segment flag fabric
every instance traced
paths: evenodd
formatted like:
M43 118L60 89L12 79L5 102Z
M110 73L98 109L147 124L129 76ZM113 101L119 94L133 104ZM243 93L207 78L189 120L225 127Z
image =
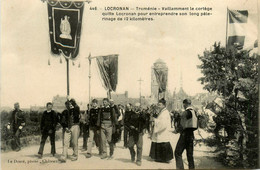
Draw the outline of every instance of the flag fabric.
M247 23L248 17L248 11L246 10L229 10L229 23Z
M254 44L257 38L257 24L256 20L257 16L254 12L246 10L231 10L227 9L228 15L228 21L227 44L227 48L235 47L236 48L240 50L243 49L255 48Z
M116 89L118 81L118 54L113 54L115 55L100 56L96 58L98 68L99 72L100 75L102 80L102 84L107 91L116 91Z
M51 52L58 55L62 53L65 57L71 59L75 59L77 56L79 52L80 39L81 31L82 19L84 7L84 2L76 1L69 1L51 0L47 0L48 11L49 31L51 46Z
M159 86L159 93L165 92L166 90L167 85L168 71L164 69L158 68L154 68L154 72L157 82Z

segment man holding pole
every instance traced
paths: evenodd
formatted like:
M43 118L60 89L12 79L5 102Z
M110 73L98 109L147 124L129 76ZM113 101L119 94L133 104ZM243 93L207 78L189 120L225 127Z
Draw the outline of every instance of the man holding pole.
M67 122L68 126L65 130L64 136L64 140L63 155L60 160L62 162L66 162L68 152L68 148L70 144L70 140L72 142L73 150L73 155L71 160L75 162L78 158L78 141L80 130L79 124L80 114L80 109L75 100L73 99L71 99L69 103L69 108L70 108Z

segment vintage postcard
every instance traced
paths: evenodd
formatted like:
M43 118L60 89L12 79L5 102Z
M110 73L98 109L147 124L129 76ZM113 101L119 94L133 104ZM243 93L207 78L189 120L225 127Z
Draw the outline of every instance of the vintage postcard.
M255 0L48 0L1 0L1 86L0 90L1 134L1 169L184 169L219 169L238 168L252 169L259 168L258 110L259 106L258 64L260 53L259 47L260 11L260 2Z

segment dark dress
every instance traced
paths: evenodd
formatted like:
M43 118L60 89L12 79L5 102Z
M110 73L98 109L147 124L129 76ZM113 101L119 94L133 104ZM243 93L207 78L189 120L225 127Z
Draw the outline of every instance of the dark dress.
M173 150L171 146L170 142L164 142L160 143L152 142L149 156L153 159L158 162L167 162L173 159Z

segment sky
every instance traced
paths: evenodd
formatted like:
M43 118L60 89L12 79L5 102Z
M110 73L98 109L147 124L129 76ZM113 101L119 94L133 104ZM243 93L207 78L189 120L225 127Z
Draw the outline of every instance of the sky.
M98 0L94 0L89 5L86 2L83 17L82 30L79 54L74 66L70 62L70 96L74 98L78 101L88 102L89 89L88 84L89 65L87 58L91 52L91 56L96 56L112 54L119 54L119 66L117 93L123 93L128 90L129 97L139 97L139 84L138 79L142 78L142 95L149 96L151 93L151 68L154 62L159 58L166 62L169 70L168 79L168 89L172 92L180 88L180 78L182 73L183 85L183 89L190 95L205 92L202 85L197 81L199 77L203 76L197 67L200 63L197 55L202 55L205 49L210 49L216 40L225 45L227 7L231 9L246 9L257 12L257 0L222 0L218 1L212 0L132 0L108 0L104 1ZM50 49L49 28L48 23L47 4L39 0L25 0L27 1L13 0L9 1L3 0L1 4L1 68L0 72L1 76L0 106L13 106L13 103L20 102L21 107L29 107L32 105L38 105L43 106L56 95L66 96L66 64L64 58L51 55ZM188 6L197 7L213 7L212 16L199 17L195 16L171 17L167 16L163 17L156 17L154 21L150 22L143 22L139 21L131 22L123 21L119 22L101 21L103 10L92 11L88 8L96 6L103 9L108 6L118 6L122 7L126 6L131 8L140 7L184 7ZM92 75L91 86L91 96L100 97L106 97L106 92L102 86L97 71L96 61L93 61L91 68ZM50 60L51 65L48 65L48 60ZM62 64L60 64L60 58L62 58ZM80 62L80 68L77 67Z

